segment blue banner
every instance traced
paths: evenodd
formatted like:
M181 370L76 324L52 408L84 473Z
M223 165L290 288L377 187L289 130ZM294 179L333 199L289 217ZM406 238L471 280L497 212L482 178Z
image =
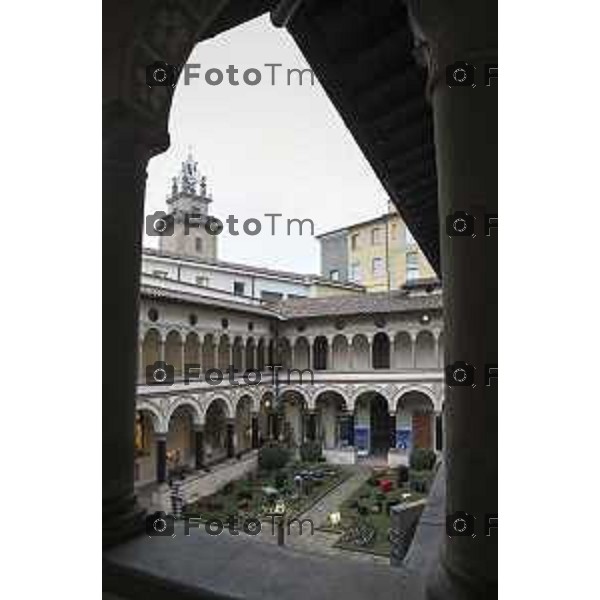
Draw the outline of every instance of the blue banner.
M354 442L355 448L359 451L369 451L369 445L370 431L369 427L361 426L355 426L354 431Z
M401 429L396 431L396 449L409 450L411 443L411 436L412 432L411 429Z

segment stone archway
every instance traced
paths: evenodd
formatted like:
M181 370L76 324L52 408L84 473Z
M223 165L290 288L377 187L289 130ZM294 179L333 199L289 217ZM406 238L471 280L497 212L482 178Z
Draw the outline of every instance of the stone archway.
M186 404L182 404L171 413L168 424L168 428L166 444L167 456L167 472L171 473L178 470L186 468L194 468L195 462L195 453L194 418L195 414L194 409Z
M141 353L142 355L141 363L140 367L141 371L138 375L139 381L144 382L146 378L146 369L151 366L152 366L161 359L160 353L161 341L161 337L159 332L157 329L151 328L146 333L143 340Z
M217 368L221 370L225 377L230 365L230 349L231 347L228 335L224 334L220 337L218 348L218 361Z
M168 334L165 340L165 362L174 367L174 371L175 377L181 377L183 373L182 354L182 347L183 341L180 333L175 330L171 330Z
M323 448L326 450L337 448L343 445L349 445L350 440L347 429L342 422L347 406L344 398L341 393L331 390L325 390L318 395L315 402L315 408L317 424L317 440L321 442Z
M373 369L390 369L390 341L388 335L383 332L379 332L373 337L372 356L372 361Z
M214 337L212 334L206 334L204 338L202 346L202 356L201 367L204 372L208 370L216 367L215 353L216 351L216 345Z
M246 359L245 368L246 371L256 369L255 350L256 352L256 343L253 337L249 337L246 342L245 355L245 361Z
M239 398L236 406L235 423L235 446L238 452L244 452L252 448L252 417L253 399L248 395L244 395Z
M415 345L415 366L418 368L432 368L437 366L437 358L435 355L435 340L433 334L428 331L422 331L417 334Z
M349 349L348 341L345 335L337 334L332 341L332 364L331 368L336 371L346 371L350 370Z
M354 370L367 371L369 367L369 343L367 337L362 334L358 334L353 337L352 342L351 367Z
M286 390L281 395L281 405L279 408L279 414L282 426L279 430L279 437L281 441L293 448L297 448L303 443L305 432L304 421L304 417L307 406L307 402L301 393L295 390Z
M291 366L294 368L303 369L307 369L311 367L310 362L310 349L308 340L302 336L296 339L294 346L294 364Z
M205 415L204 439L206 463L209 464L224 460L227 456L227 423L229 412L226 402L221 398L217 398L212 400L207 409Z
M327 363L329 346L327 338L324 336L317 336L314 341L313 346L313 370L326 370L330 367Z
M354 416L354 442L359 456L377 456L386 455L391 445L393 426L393 419L390 418L388 401L383 395L375 391L365 391L356 398Z
M409 453L416 448L434 449L434 444L436 424L433 399L421 391L409 390L401 395L397 403L395 421L395 445L397 449Z
M189 365L200 365L200 341L198 336L195 332L191 332L186 336L184 352L185 356L185 363Z
M278 340L278 346L279 364L285 369L290 369L293 367L291 357L292 356L291 345L289 339L284 337Z
M409 369L413 368L413 354L412 341L409 332L398 332L394 339L393 362L395 369Z
M237 336L234 341L233 345L232 354L232 360L234 369L240 374L241 374L243 370L244 356L244 350L243 339L239 336Z

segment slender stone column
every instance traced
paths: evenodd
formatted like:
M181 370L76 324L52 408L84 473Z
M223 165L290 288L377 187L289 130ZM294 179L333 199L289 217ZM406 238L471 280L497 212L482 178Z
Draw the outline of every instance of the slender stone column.
M179 375L182 379L184 372L185 374L185 364L186 360L185 349L185 338L183 338L181 342L180 354L181 356L181 369Z
M308 412L308 439L315 442L317 435L317 427L316 422L317 418L315 409Z
M432 598L455 599L488 598L497 597L497 537L493 531L490 537L484 534L485 514L497 514L497 436L498 432L496 379L486 386L484 374L486 364L497 364L497 244L496 229L485 235L486 215L497 215L497 80L485 81L486 65L497 65L497 2L486 0L459 0L455 2L409 0L416 35L422 40L430 78L428 86L434 121L439 199L440 238L445 320L445 364L464 361L475 367L475 386L447 386L445 403L446 421L445 457L447 478L446 512L465 511L475 517L476 537L445 537L441 563L428 591ZM474 85L449 87L446 80L447 66L462 60L474 67ZM463 210L474 217L474 236L449 236L446 231L447 216Z
M195 425L195 468L198 470L204 468L204 425Z
M259 431L258 414L253 411L251 419L251 445L252 449L257 449L259 446Z
M117 108L106 105L103 116L103 204L102 212L103 232L103 278L108 284L103 287L103 362L111 367L103 370L103 460L103 545L108 546L119 542L143 530L143 512L136 503L133 483L135 396L138 344L139 286L141 255L141 237L144 224L144 199L147 161L152 154L168 147L168 136L159 140L141 139L140 130L121 106Z
M350 446L354 446L355 444L354 434L355 432L355 418L354 413L349 413L348 418L348 445Z
M158 483L164 483L167 478L167 433L158 433L155 435L156 445L156 477Z
M234 419L228 419L226 425L226 445L227 457L230 458L234 457L235 453L234 435L235 429L235 424Z

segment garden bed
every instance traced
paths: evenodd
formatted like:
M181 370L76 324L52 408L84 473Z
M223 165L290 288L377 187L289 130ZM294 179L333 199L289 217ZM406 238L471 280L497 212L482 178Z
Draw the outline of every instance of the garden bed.
M327 494L350 476L348 470L342 467L320 463L292 463L280 469L271 471L259 470L243 478L226 484L216 493L198 500L185 506L183 511L185 516L195 517L204 520L219 519L224 522L232 515L240 519L255 518L268 518L266 513L272 513L274 506L268 499L275 497L285 502L286 516L290 518L297 516L310 508L322 497ZM293 478L300 474L304 474L304 483L301 489ZM265 494L265 489L272 489L272 495Z
M366 552L389 557L391 546L388 536L391 521L390 510L393 505L412 502L425 498L434 475L433 471L409 470L409 482L398 483L398 469L390 469L386 471L374 471L373 476L340 506L340 522L335 526L330 526L325 530L342 533L335 546L349 550Z

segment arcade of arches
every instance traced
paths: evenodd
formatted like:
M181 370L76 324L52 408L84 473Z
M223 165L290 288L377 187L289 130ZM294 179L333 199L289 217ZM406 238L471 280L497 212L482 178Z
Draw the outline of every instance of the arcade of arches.
M173 366L175 378L183 377L185 365L197 365L204 371L215 368L225 373L231 364L237 372L255 369L265 371L268 365L273 363L274 352L278 355L281 366L285 368L310 369L317 371L351 372L376 370L435 369L443 367L443 333L423 329L412 333L404 331L369 334L314 336L280 337L276 343L274 339L236 336L233 340L228 334L219 335L194 331L184 332L174 329L161 332L158 328L149 327L140 341L140 362L138 370L140 382L144 379L147 367L159 361L163 361Z
M164 419L151 404L138 404L136 423L136 450L135 477L138 484L166 481L172 471L180 469L198 470L249 452L272 440L283 442L297 451L302 443L310 440L319 442L328 461L342 463L354 463L370 457L378 457L392 464L406 462L412 448L441 449L441 416L436 412L433 398L423 391L410 390L391 400L375 389L361 392L353 398L346 398L342 393L332 390L323 390L310 399L297 389L288 389L280 393L279 402L271 390L260 390L259 395L243 394L234 402L224 396L213 398L204 408L194 399L182 402Z

